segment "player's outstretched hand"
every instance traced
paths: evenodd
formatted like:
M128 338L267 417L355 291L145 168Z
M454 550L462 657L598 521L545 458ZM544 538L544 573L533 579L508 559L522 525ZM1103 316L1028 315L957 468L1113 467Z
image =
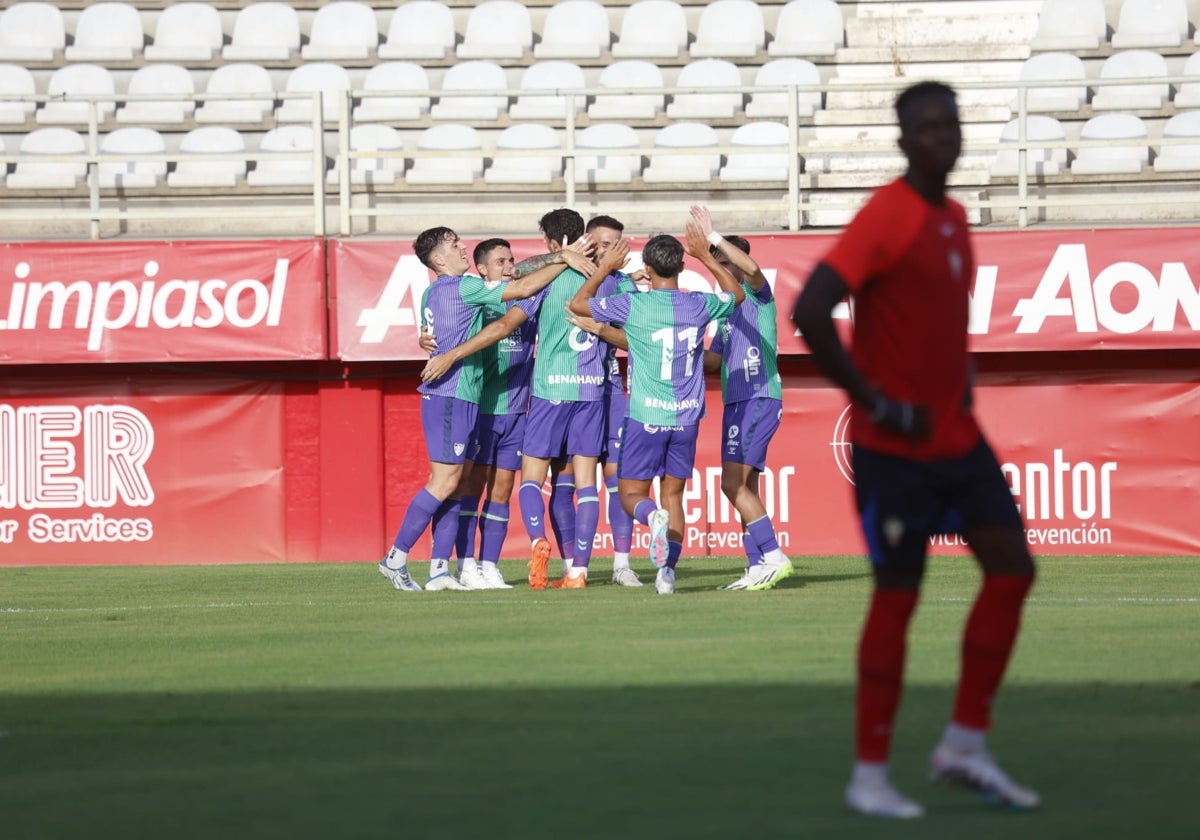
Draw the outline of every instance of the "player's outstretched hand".
M709 255L709 244L699 224L690 218L685 224L686 250L687 254L698 259L703 259Z
M874 405L870 411L870 420L878 426L900 434L914 443L919 443L929 439L931 435L931 425L929 411L926 406L891 399L877 391Z
M420 332L418 342L421 349L428 354L435 352L437 345L432 329L425 325Z
M423 383L431 383L436 381L446 375L453 363L449 354L444 354L439 356L433 356L428 360L421 373L421 379Z
M564 248L560 252L563 256L565 262L569 268L573 269L585 277L589 277L597 270L597 266L587 255L569 248Z
M709 210L705 206L699 205L693 205L690 209L691 218L699 227L701 232L705 238L714 231Z
M629 242L626 238L621 238L609 248L599 265L600 269L605 269L605 276L609 275L622 269L628 263L630 247Z
M595 249L595 243L589 233L585 233L573 243L568 243L564 235L561 251L572 251L583 255L589 257L593 256Z
M629 275L630 279L637 285L649 285L651 281L648 270L643 267L633 272Z
M574 314L570 309L569 304L564 304L564 311L566 314L566 318L569 323L587 333L598 336L604 325L588 316L582 316Z

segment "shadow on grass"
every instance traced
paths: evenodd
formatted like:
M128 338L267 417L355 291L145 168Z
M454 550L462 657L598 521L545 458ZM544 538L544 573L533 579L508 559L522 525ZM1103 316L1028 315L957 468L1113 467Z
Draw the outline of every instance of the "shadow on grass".
M930 814L920 824L882 824L845 814L839 804L851 752L852 691L846 686L780 685L750 687L704 686L682 688L631 687L601 690L311 691L176 695L0 696L0 835L6 838L427 837L556 838L964 837L1123 837L1195 837L1196 824L1191 772L1200 742L1195 689L1165 686L1008 687L993 745L1015 776L1041 789L1046 803L1038 814L1015 815L993 811L963 792L931 787L923 777L924 756L942 726L951 695L947 688L913 687L907 693L895 747L893 775L902 787L925 802Z

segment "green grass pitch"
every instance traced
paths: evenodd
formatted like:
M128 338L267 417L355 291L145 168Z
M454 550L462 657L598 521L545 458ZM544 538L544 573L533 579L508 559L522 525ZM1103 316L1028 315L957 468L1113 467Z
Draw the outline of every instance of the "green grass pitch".
M910 637L907 681L891 768L898 786L927 806L925 820L902 824L851 816L840 804L852 754L853 659L869 585L865 562L857 557L798 557L796 575L772 592L715 592L738 572L734 558L684 560L675 598L607 586L608 560L595 560L593 587L581 592L399 593L368 564L0 570L0 839L151 838L707 838L838 837L1057 838L1200 838L1200 799L1200 569L1195 558L1045 558L998 708L990 746L1014 777L1041 790L1044 806L1032 814L993 810L967 792L935 786L925 778L925 760L952 702L960 631L978 580L974 565L963 558L934 558ZM503 564L509 580L523 577L518 563Z

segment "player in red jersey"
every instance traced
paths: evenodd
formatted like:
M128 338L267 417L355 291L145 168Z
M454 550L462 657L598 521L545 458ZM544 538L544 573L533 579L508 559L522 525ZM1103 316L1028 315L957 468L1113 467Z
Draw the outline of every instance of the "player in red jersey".
M932 777L966 785L1010 807L1036 807L1039 794L1013 782L988 753L984 740L991 723L991 707L1017 637L1022 607L1035 576L1034 563L1026 546L1023 522L993 452L978 428L971 409L971 367L967 348L968 294L975 269L964 209L946 195L946 180L961 151L961 130L954 90L940 83L922 82L903 91L896 102L901 148L909 163L904 176L876 191L812 273L792 313L821 371L846 391L852 401L851 432L856 501L873 571L874 587L859 645L856 709L856 762L846 794L847 806L862 813L894 817L920 817L924 809L892 787L887 770L892 730L901 694L908 625L917 601L931 535L959 532L981 565L984 580L964 630L960 680L950 722L929 760ZM855 301L852 349L847 353L834 327L831 310L849 293Z

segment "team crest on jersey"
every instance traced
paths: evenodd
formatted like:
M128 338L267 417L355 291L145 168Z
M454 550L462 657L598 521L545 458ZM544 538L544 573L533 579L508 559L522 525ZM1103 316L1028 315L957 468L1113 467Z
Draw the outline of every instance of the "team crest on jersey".
M501 283L501 281L495 280L488 280L483 283L485 289L492 290L498 287Z

